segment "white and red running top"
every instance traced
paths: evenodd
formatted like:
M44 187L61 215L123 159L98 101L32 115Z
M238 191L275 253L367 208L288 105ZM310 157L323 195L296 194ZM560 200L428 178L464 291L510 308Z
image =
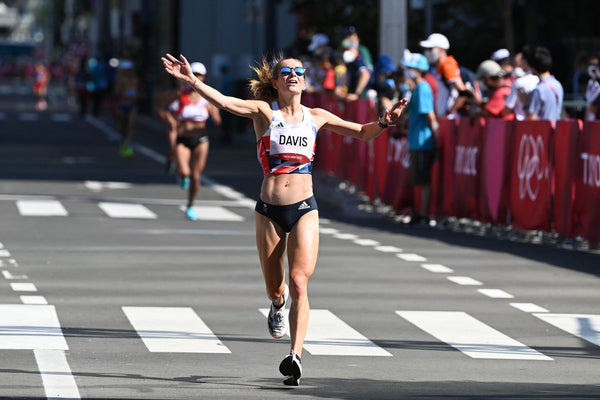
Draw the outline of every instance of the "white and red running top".
M296 173L311 174L315 152L317 129L309 109L302 105L303 121L299 123L290 123L286 122L276 102L272 103L273 113L272 120L269 128L257 143L257 156L265 174L279 174Z

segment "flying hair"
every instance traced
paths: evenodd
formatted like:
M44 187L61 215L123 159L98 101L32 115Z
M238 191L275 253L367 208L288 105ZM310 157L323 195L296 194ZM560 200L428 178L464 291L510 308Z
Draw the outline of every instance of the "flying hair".
M278 99L278 92L273 86L272 80L277 79L279 72L279 66L282 61L287 59L281 51L278 55L273 55L270 61L267 56L263 56L262 61L257 63L256 65L250 65L251 69L256 72L258 79L251 79L249 82L249 87L255 99L271 103Z

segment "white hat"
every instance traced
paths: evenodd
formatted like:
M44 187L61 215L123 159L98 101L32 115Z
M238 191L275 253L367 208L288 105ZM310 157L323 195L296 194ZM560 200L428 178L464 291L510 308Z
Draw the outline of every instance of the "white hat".
M329 39L327 35L321 33L317 33L312 36L312 40L309 46L308 45L308 50L312 52L313 51L317 49L319 47L327 45L329 43Z
M437 33L431 33L426 40L419 42L420 46L426 48L434 48L434 47L443 49L448 50L450 46L448 39L443 34Z
M508 49L503 48L495 51L491 56L491 60L498 62L502 60L506 59L510 57L510 53Z
M476 74L478 78L489 77L501 77L505 74L502 68L496 61L490 60L484 60L479 66Z
M203 63L199 62L193 62L191 65L192 72L195 74L206 75L207 71L205 66Z

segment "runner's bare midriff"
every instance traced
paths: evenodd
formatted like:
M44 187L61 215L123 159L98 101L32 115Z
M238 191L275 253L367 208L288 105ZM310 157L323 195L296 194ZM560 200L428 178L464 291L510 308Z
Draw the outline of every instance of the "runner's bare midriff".
M306 199L313 195L312 174L301 174L293 173L291 174L269 174L264 177L261 189L260 197L263 202L273 205L287 205L296 203Z
M178 136L196 136L204 134L204 130L206 129L206 121L178 121Z

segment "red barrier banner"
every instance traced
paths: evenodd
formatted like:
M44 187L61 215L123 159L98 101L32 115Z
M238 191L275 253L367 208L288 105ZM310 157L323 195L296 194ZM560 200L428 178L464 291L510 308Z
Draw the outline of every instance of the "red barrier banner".
M454 174L455 183L454 188L454 198L455 196L454 209L455 215L460 218L465 217L473 219L481 219L481 176L480 172L482 147L482 137L485 124L485 118L463 118L459 121L457 142L455 147Z
M584 121L583 128L579 142L578 167L576 183L576 195L581 224L581 236L587 240L596 243L600 242L600 122L596 121Z
M550 121L520 121L515 128L513 147L513 156L510 193L510 207L513 219L514 228L526 230L549 230L550 192L550 138L553 128Z
M413 191L409 181L409 177L410 157L408 147L408 141L406 137L400 138L394 138L390 137L388 141L387 162L387 169L385 187L381 196L383 203L392 206L395 211L401 212L412 207L413 203Z
M575 186L576 176L576 168L578 161L578 144L579 134L583 123L579 120L561 120L556 123L553 139L553 171L552 175L553 193L553 211L552 216L553 226L557 233L564 237L576 237L576 225L574 215Z
M317 146L315 160L315 168L322 170L330 174L336 174L341 155L342 141L343 137L326 129L319 130L317 138ZM316 96L316 106L324 109L342 118L343 114L339 108L337 101L334 95L322 94Z
M511 157L511 135L513 127L513 121L509 121L497 118L492 118L487 121L486 133L484 138L482 164L483 188L483 215L485 220L489 220L494 223L507 223Z
M439 131L437 143L437 159L433 166L431 174L432 197L431 198L430 215L439 217L450 216L454 214L454 159L457 134L457 119L438 118L439 126Z

